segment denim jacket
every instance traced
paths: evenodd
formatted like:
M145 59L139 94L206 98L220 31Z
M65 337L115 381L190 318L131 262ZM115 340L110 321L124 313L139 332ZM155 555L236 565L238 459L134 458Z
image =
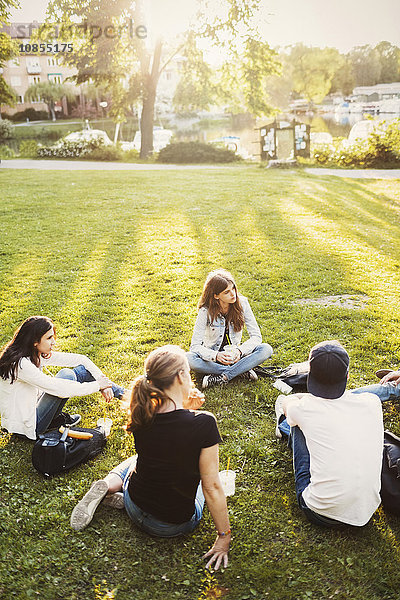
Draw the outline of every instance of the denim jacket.
M220 314L215 321L211 323L207 308L203 307L199 309L195 325L191 342L190 351L196 353L204 360L215 361L224 336L225 326L225 318ZM250 354L262 341L261 333L249 303L246 297L238 295L243 309L246 328L250 338L241 344L242 330L238 332L234 331L232 323L229 324L229 335L231 342L239 348L243 356Z

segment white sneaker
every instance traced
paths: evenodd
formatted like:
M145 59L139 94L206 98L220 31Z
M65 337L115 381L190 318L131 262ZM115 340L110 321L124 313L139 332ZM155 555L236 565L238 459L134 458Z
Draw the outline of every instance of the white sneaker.
M253 369L250 369L250 370L239 375L238 379L240 379L250 381L257 381L258 379L258 377L256 373Z
M106 481L102 480L95 481L90 489L73 509L70 522L72 529L79 531L85 528L90 523L99 504L101 502L108 492L108 485Z
M283 398L284 400L286 396L282 395L279 395L275 403L275 410L277 422L275 431L275 435L277 439L281 439L282 438L282 434L278 426L280 421L280 417L285 414L284 413L282 404Z
M210 374L209 375L205 375L202 381L202 389L205 389L214 386L223 386L227 384L228 382L224 375Z

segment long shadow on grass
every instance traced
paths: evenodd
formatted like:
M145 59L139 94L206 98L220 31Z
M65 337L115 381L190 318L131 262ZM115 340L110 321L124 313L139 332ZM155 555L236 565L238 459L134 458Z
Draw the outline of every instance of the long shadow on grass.
M296 193L296 201L313 212L317 215L323 215L328 219L334 219L337 223L339 231L347 236L351 235L354 240L359 240L368 247L374 248L380 253L395 261L399 261L400 249L400 205L387 195L374 193L368 187L368 183L360 184L353 181L349 182L330 178L329 180L323 179L319 182L314 181L315 193L305 194ZM335 193L330 189L334 183Z

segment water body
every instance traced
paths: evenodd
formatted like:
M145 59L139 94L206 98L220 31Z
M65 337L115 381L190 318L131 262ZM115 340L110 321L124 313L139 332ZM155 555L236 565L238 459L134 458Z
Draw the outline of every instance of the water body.
M257 122L252 126L246 125L242 127L231 127L228 120L226 126L216 125L217 126L208 125L207 128L202 129L200 124L199 129L185 130L177 130L176 137L181 141L195 141L212 142L223 137L237 137L239 146L244 149L246 153L258 159L260 153L260 143L259 128L267 124L272 122L272 119L257 119ZM328 132L334 137L340 137L347 138L353 125L357 122L366 118L361 114L353 114L337 115L334 113L327 113L318 115L308 116L302 114L294 116L277 116L277 122L282 121L291 122L295 117L297 121L311 125L311 132ZM391 121L399 117L398 115L390 114L385 115L381 114L374 118L381 120Z

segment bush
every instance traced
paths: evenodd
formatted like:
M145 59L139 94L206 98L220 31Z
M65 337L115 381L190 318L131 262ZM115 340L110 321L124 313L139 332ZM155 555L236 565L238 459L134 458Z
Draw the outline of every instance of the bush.
M9 147L5 145L1 145L3 146L0 146L0 159L5 159L14 158L15 156L15 152Z
M37 158L38 152L38 143L34 140L22 140L20 144L19 151L19 153L21 157L32 158Z
M196 142L180 142L170 144L161 150L156 161L164 163L224 163L233 162L241 159L233 151L226 149L218 148L212 145Z
M345 147L341 139L336 139L333 145L319 145L314 148L312 152L312 159L320 165L338 167L379 168L394 168L400 166L400 119L396 119L388 125L383 121L381 126L372 132L366 140L359 140L352 144Z
M113 146L103 146L94 149L88 153L85 153L84 158L88 160L107 161L120 161L124 154L120 148Z
M8 120L4 119L0 121L0 140L10 139L12 136L13 132L13 128L12 123Z
M76 142L70 141L61 141L60 143L53 146L47 146L39 147L37 153L39 158L79 158L84 157L104 144L102 139L93 139L89 141L88 140Z
M33 108L28 108L24 110L16 113L10 118L14 121L19 122L26 121L27 118L31 121L40 120L49 120L49 113L44 110L39 111Z
M52 127L33 125L29 125L18 127L13 129L13 137L16 139L42 139L48 142L51 140L57 141L58 140L66 135L66 131L62 128L54 129Z
M130 150L124 151L123 156L123 160L127 162L136 162L138 161L140 157L140 153L138 150L132 149Z

